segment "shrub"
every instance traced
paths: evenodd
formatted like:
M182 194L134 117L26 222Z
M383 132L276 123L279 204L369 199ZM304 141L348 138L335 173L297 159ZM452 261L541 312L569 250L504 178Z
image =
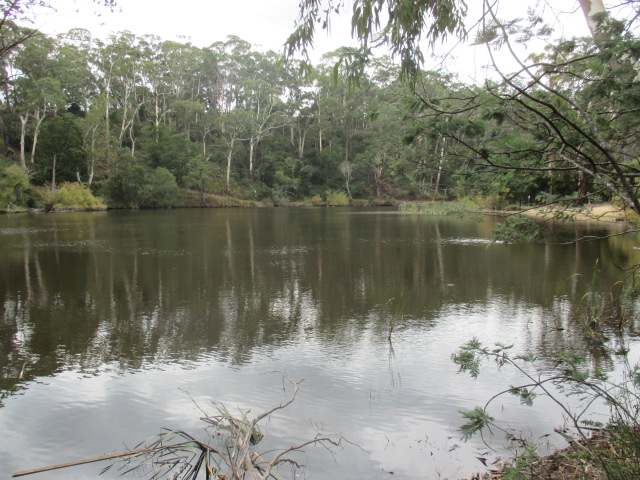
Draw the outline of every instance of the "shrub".
M0 210L10 210L16 207L24 204L24 193L29 187L29 181L27 173L18 165L11 165L4 168L0 173Z
M96 199L89 189L85 186L78 183L63 183L58 189L54 191L50 199L50 203L53 209L89 209L91 210L106 209L106 206Z
M138 207L144 192L145 182L145 171L144 167L137 163L133 157L125 161L121 161L116 172L109 179L107 186L110 207Z
M387 198L374 198L369 201L370 205L375 206L391 206L393 205L393 201L391 199Z
M349 205L349 200L346 193L338 191L328 191L326 199L326 204L330 206L345 206Z
M174 175L167 169L163 167L158 167L154 172L148 175L146 185L142 193L141 206L156 208L171 208L177 201L179 194L179 190Z
M316 194L317 195L312 196L310 200L311 204L316 206L320 206L325 204L325 203L321 196Z

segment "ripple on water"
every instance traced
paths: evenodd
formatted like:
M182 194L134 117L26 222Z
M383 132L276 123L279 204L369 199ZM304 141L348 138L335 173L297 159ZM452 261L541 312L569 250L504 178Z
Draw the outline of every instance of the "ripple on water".
M444 245L450 244L455 245L469 245L471 246L476 245L484 245L499 244L503 243L502 241L484 238L449 238L440 240L438 242Z

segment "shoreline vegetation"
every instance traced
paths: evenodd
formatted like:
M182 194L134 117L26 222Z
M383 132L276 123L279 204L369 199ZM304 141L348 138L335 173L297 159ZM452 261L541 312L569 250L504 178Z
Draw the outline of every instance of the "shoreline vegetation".
M478 473L470 475L469 480L529 479L552 480L606 480L610 477L592 452L606 458L614 458L619 457L616 447L615 442L611 441L611 432L603 429L594 431L591 437L584 440L571 440L567 447L558 449L548 455L540 456L525 451L520 455L506 461L499 461L485 473Z
M608 203L589 204L582 206L549 205L545 206L521 206L511 205L506 208L490 208L478 200L430 201L411 201L386 198L350 199L342 192L329 192L324 196L317 195L299 201L287 201L251 200L233 196L212 194L202 194L189 190L181 190L170 208L218 208L251 207L384 207L396 206L399 213L407 213L431 215L480 215L506 217L517 215L543 220L558 220L593 221L610 223L631 222L624 208ZM13 205L0 209L0 214L89 212L93 211L154 209L154 207L112 207L89 194L88 189L75 183L71 188L64 186L55 192L41 192L42 204L34 207L26 207ZM155 207L159 209L168 207Z

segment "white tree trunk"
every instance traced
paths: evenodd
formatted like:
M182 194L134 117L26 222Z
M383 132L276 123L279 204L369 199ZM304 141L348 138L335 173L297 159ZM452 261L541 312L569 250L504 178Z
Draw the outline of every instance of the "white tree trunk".
M230 139L229 148L227 155L226 178L225 176L227 194L229 194L230 190L230 181L231 163L235 138Z
M34 117L36 120L36 124L34 130L32 147L30 161L32 165L35 160L35 153L39 134L41 129L42 123L46 115L46 111L43 111L41 116L40 111L36 109L34 113Z
M590 30L592 35L594 39L598 40L597 31L597 23L594 17L601 13L605 13L606 9L604 5L603 0L579 0L579 2Z
M21 124L20 147L20 163L23 170L27 170L26 164L25 151L25 147L26 127L29 116L28 110L24 116L21 115L19 116Z
M51 188L51 192L54 192L56 187L56 165L57 155L55 154L53 155L52 166L52 173Z

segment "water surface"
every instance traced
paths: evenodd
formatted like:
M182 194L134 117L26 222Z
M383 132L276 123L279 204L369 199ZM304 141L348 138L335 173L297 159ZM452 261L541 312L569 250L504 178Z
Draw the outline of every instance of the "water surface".
M458 346L475 336L490 345L498 341L514 344L516 351L536 353L544 364L562 351L590 352L589 362L611 372L619 361L588 342L573 318L597 269L596 287L605 289L623 276L617 266L640 263L634 237L625 236L590 242L559 244L577 236L610 233L618 228L585 224L555 227L544 244L503 245L490 242L493 222L399 214L389 210L313 209L240 209L108 212L0 217L0 389L16 391L3 400L0 415L0 464L7 473L125 450L167 427L201 432L200 408L215 413L213 402L256 412L275 407L292 393L278 371L302 382L296 401L265 424L264 450L287 447L313 437L317 431L342 435L350 441L332 454L321 448L307 448L302 456L309 478L415 478L459 478L483 467L475 458L488 450L479 438L463 444L458 429L462 422L458 411L483 404L494 393L520 381L515 371L488 369L478 380L459 374L449 358ZM529 436L541 437L563 422L541 398L541 408L531 409L506 398L497 405L501 422ZM99 465L43 474L39 478L95 478ZM624 341L611 332L609 343L615 346ZM390 343L388 337L391 320L395 323ZM102 478L118 477L112 470ZM560 444L554 435L545 439Z

